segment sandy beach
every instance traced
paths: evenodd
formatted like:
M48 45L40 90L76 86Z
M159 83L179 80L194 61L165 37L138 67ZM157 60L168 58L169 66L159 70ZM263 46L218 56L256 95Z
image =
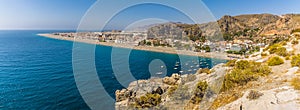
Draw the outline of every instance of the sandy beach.
M75 42L79 42L91 44L99 45L116 47L121 48L125 48L137 50L149 51L156 52L165 53L182 55L195 56L203 57L208 58L214 58L228 60L232 59L233 58L229 58L226 53L213 52L205 53L196 52L184 50L177 50L173 48L169 47L158 47L140 46L135 46L123 44L110 43L106 42L100 42L95 40L81 39L69 37L63 37L59 35L47 34L38 34L39 36L56 39L62 40L66 40Z

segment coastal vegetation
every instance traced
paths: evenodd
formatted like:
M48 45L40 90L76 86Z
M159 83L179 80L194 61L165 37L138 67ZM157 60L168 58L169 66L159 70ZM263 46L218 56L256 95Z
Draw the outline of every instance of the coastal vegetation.
M210 108L211 110L216 109L222 106L232 102L243 96L243 92L240 92L244 89L252 85L248 82L256 81L261 77L263 77L270 74L271 73L271 69L265 64L252 61L240 60L242 61L232 60L228 62L227 61L226 66L233 68L229 70L225 76L223 83L223 86L222 86L220 95L217 97ZM262 95L258 92L254 91L250 92L248 96L249 99L256 99Z
M223 84L222 91L227 91L234 87L246 85L248 82L256 80L261 76L265 76L271 73L271 72L270 68L266 65L261 63L259 63L252 61L241 60L241 61L236 62L236 63L231 71L225 75L224 81Z
M294 46L295 45L299 44L299 41L298 40L294 40L291 42Z
M234 67L237 60L231 60L227 62L226 65L226 66L230 67Z
M134 107L137 108L149 108L154 107L161 103L161 95L157 94L152 94L148 93L144 96L140 96L142 97L136 99L135 102Z
M284 57L288 55L286 48L282 46L284 43L283 44L277 43L275 44L274 44L268 47L267 49L269 50L270 54L276 54L280 56L283 56Z
M208 68L201 68L203 69L199 69L197 73L199 74L204 73L210 74L211 72L212 71Z
M194 52L210 52L225 49L228 54L235 54L244 55L245 60L231 60L226 63L224 68L221 67L225 76L219 83L221 91L218 95L217 99L212 104L211 109L216 109L219 107L234 101L243 96L245 92L245 89L249 89L265 83L271 83L277 81L277 79L267 79L270 77L263 77L269 75L273 70L275 74L286 70L274 71L279 68L268 66L277 66L285 63L285 60L291 60L291 65L300 67L300 55L291 56L295 52L290 52L292 48L290 44L296 45L300 43L293 38L294 36L288 34L293 33L300 32L300 29L290 28L295 23L291 20L275 15L266 14L262 15L230 16L225 16L216 22L220 28L221 34L213 31L213 27L211 23L201 24L165 23L154 26L147 30L148 38L140 42L139 45L164 47L175 47L179 50L190 50ZM148 108L156 106L162 106L170 100L171 101L171 106L177 106L173 104L175 103L179 105L182 102L186 101L190 104L198 105L203 99L204 95L211 90L206 81L216 81L212 77L220 75L215 73L215 69L202 68L198 70L196 74L182 76L174 73L171 77L167 77L154 81L157 82L161 81L164 89L163 90L166 94L162 92L143 92L147 94L135 99L134 108ZM247 100L255 100L265 94L255 90L251 90L246 96ZM295 78L291 80L291 84L296 89L300 90L300 78ZM277 24L284 24L288 28L283 31L281 27L277 27ZM221 39L224 38L224 42L213 42ZM262 53L258 53L263 47L266 47ZM231 57L235 58L239 55L227 55ZM289 68L290 65L281 65L285 68ZM220 45L225 45L226 47L219 48ZM265 80L267 82L261 82L260 78ZM287 82L289 80L283 79ZM148 83L152 83L150 80ZM291 29L296 29L291 31ZM148 87L143 87L147 89Z
M300 67L300 54L292 56L291 65L294 66Z
M174 91L178 89L178 85L174 85L174 86L169 87L168 92L167 91L168 95L172 95L174 92Z
M291 34L298 32L300 32L300 28L298 28L293 30L292 29Z
M291 85L295 88L293 89L300 90L300 78L298 77L293 78L291 81Z
M191 103L195 104L199 104L204 96L208 88L208 85L206 81L202 81L198 82L198 84L196 86L196 90L195 88L194 93L190 101Z
M261 95L262 97L263 93L259 93L261 92L255 90L251 90L248 95L247 98L248 99L253 100L258 99Z
M222 106L232 102L243 96L243 93L242 93L238 91L234 90L229 92L223 93L221 93L215 100L212 104L209 110L215 110Z
M281 58L277 56L273 57L270 58L270 60L269 58L267 62L268 66L275 66L280 65L284 63L284 60Z
M290 56L286 56L285 59L286 60L290 60Z

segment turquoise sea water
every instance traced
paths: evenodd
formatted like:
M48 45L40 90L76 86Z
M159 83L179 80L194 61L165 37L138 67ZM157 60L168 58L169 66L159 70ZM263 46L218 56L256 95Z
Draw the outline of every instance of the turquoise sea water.
M0 109L82 109L90 109L85 103L77 89L73 73L72 62L72 54L73 42L53 39L37 36L36 33L60 32L58 31L0 31ZM166 73L169 77L173 73L180 73L181 70L183 74L195 73L195 69L207 67L210 68L219 63L226 62L225 60L221 60L205 58L197 58L188 56L178 57L178 55L172 54L167 54L152 52L132 50L129 55L129 66L131 74L137 79L147 79L154 75L149 70L149 65L153 60L158 59L162 61L165 65L160 68L166 68ZM108 94L113 98L115 90L124 88L115 77L111 62L112 62L112 47L102 46L96 46L95 53L95 63L97 72L100 80ZM122 51L126 51L126 49L122 49L116 48L117 54L122 54ZM182 62L177 68L175 64L184 58L186 62ZM122 66L122 58L114 57Z

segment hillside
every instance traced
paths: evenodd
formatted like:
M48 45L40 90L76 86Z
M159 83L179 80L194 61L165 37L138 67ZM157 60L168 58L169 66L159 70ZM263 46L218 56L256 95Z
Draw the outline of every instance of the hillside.
M240 37L253 38L259 37L267 35L288 35L293 30L300 27L300 15L296 14L289 14L278 16L280 15L264 14L247 14L249 15L244 15L232 16L226 15L221 18L216 22L212 22L201 24L193 24L171 23L167 23L154 26L148 29L148 33L153 37L163 37L161 36L167 37L174 36L175 34L179 36L183 35L187 35L189 37L193 40L194 39L199 39L204 36L219 36L221 33L224 37L228 37L228 36L236 38ZM226 40L231 40L234 38L223 38ZM184 31L184 34L180 33ZM192 37L198 37L196 38L191 38Z

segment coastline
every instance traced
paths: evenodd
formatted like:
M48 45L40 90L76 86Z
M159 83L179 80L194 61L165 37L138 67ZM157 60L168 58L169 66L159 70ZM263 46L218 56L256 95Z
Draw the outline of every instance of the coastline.
M157 52L161 53L174 54L191 56L195 56L207 58L213 58L226 60L230 60L233 58L229 58L226 53L211 52L207 53L194 52L190 51L182 50L175 50L174 48L166 47L157 47L139 46L133 46L129 45L112 43L104 42L98 42L94 40L81 39L77 39L68 37L62 37L58 35L48 34L36 34L39 36L44 37L61 40L65 40L74 42L78 42L92 44L98 45L115 47L122 48L137 50L146 51Z

